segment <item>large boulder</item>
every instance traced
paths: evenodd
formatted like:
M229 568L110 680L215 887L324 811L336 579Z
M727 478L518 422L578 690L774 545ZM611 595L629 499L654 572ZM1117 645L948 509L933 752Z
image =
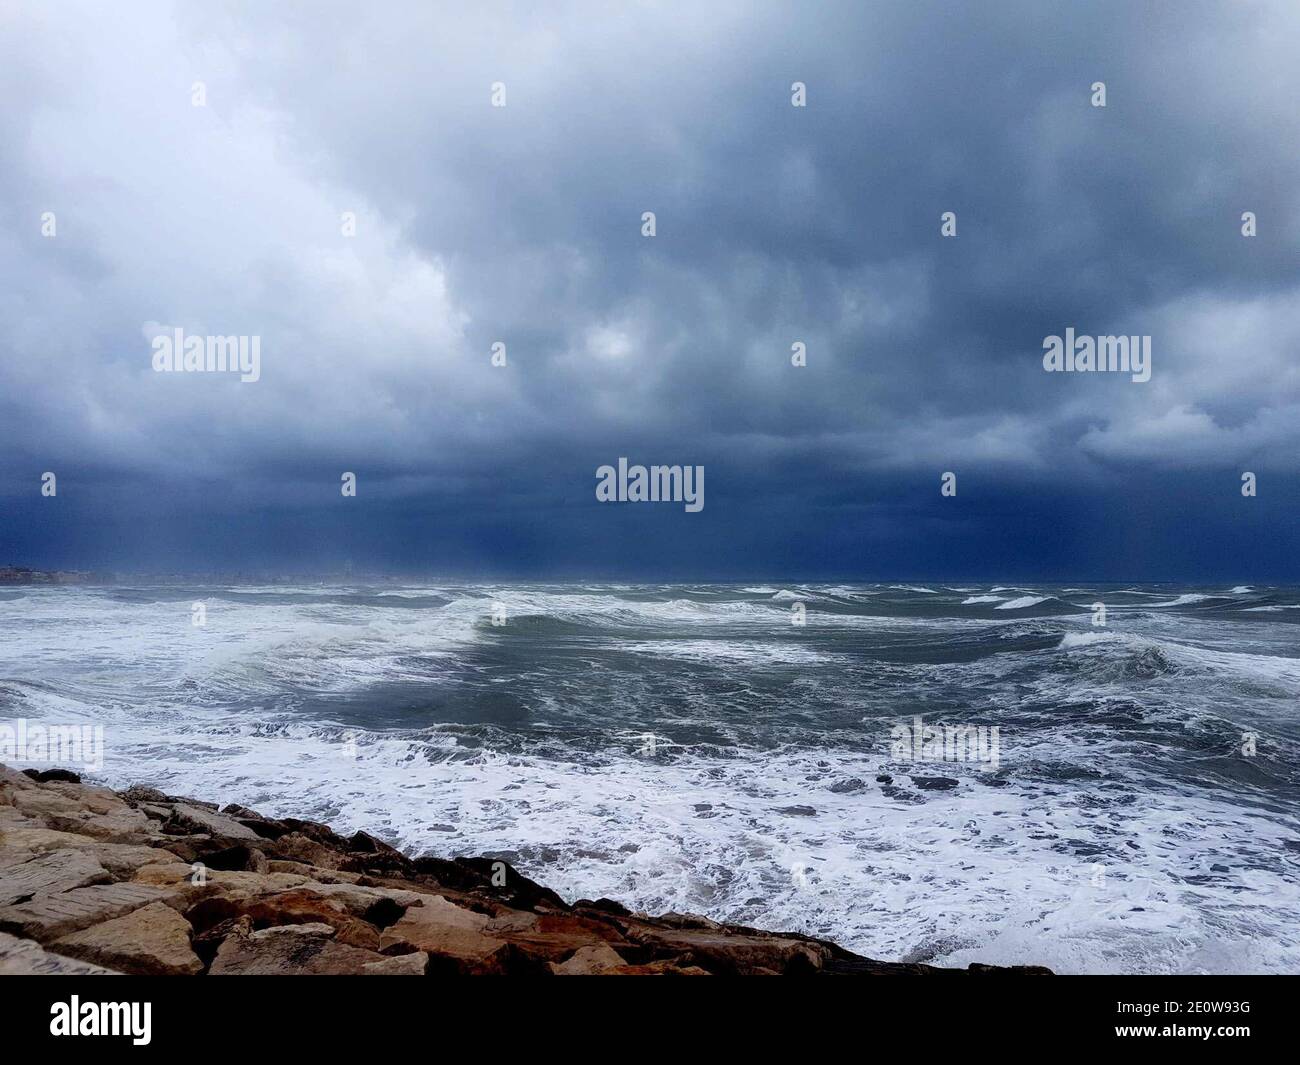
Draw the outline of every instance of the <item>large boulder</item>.
M441 971L465 974L502 974L508 971L513 954L504 940L484 933L490 919L485 915L470 911L436 896L428 896L420 906L407 909L402 918L382 933L379 949L389 953L417 950L427 952L433 965Z
M50 945L51 951L132 974L162 976L195 975L202 971L202 963L191 947L189 925L174 909L160 902L155 902L118 917L55 940Z
M21 852L17 853L0 851L0 908L27 901L34 897L60 893L82 887L110 882L111 875L97 860L74 849L64 849L45 853Z

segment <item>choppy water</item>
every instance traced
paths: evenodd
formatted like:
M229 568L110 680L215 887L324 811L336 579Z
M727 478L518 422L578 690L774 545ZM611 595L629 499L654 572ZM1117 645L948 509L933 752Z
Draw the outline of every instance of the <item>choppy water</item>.
M108 750L101 778L115 786L137 783L373 831L416 853L502 855L568 897L608 896L649 911L692 911L731 921L825 935L877 958L1046 964L1065 972L1267 972L1300 970L1300 591L1274 588L683 585L157 586L0 590L0 720L104 724ZM998 765L895 761L889 729L918 715L928 724L998 726ZM191 625L193 602L206 603L207 626ZM1096 601L1107 605L1106 627L1092 624ZM806 625L792 625L796 601L807 609ZM1254 756L1242 754L1244 734L1256 736ZM504 606L505 624L492 624L493 603Z

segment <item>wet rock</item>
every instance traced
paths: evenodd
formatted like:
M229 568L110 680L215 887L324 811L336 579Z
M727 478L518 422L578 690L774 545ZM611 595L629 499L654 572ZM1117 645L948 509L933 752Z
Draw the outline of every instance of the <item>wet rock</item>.
M913 786L923 790L949 790L959 786L959 781L953 778L936 776L929 777L911 776Z
M484 857L463 857L455 859L457 864L480 876L487 889L497 897L513 906L531 909L542 907L563 910L569 909L568 904L556 893L524 876L508 863L503 860Z
M79 783L81 779L79 775L66 769L54 768L42 771L31 769L23 770L23 774L40 783L52 782L56 781L60 782Z
M574 910L593 910L618 916L630 916L631 911L621 904L613 900L603 897L596 900L580 900L574 903Z
M775 973L790 975L816 973L830 956L827 946L813 941L755 933L745 934L723 929L660 928L647 923L628 931L629 939L653 947L657 953L679 956L715 974L748 975Z

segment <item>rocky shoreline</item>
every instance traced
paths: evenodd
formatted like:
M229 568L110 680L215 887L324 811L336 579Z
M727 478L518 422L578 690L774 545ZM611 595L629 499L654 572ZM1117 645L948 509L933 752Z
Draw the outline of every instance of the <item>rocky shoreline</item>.
M832 943L793 933L771 933L678 913L651 917L606 899L568 902L495 858L411 858L362 831L345 838L318 822L264 817L249 809L175 797L142 786L119 792L83 783L69 771L22 772L0 765L0 974L303 975L609 975L937 974L957 972L1048 973L1044 968L971 965L966 971L865 959Z

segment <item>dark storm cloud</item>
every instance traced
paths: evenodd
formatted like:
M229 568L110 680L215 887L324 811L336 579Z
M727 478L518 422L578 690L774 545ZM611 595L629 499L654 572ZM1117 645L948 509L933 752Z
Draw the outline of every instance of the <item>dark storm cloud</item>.
M1257 511L1295 497L1300 385L1294 367L1300 332L1300 77L1293 62L1300 17L1291 5L969 5L524 5L471 13L427 4L321 7L315 17L260 5L140 8L128 17L68 6L7 16L4 172L3 424L6 542L36 554L34 480L43 469L78 470L86 521L106 527L143 511L186 528L167 555L183 566L253 555L282 566L282 529L312 530L310 559L510 571L879 573L1106 574L1112 558L1097 542L1052 547L1041 530L1059 521L1124 523L1139 498L1146 536L1113 539L1135 577L1168 559L1191 510L1216 531L1184 567L1233 572L1231 529L1245 527L1236 482L1242 468L1271 474ZM263 336L264 377L255 385L151 373L145 323ZM648 462L704 463L710 472L704 516L595 505L593 469L624 454ZM1042 373L1042 338L1071 326L1084 334L1151 334L1153 380ZM358 471L360 517L337 515L339 471ZM1296 534L1281 528L1263 556L1279 573ZM938 498L943 470L959 471L958 500ZM38 216L58 208L59 237L41 238ZM957 212L958 237L939 237L940 213ZM358 236L339 236L340 212L357 213ZM790 107L791 82L808 84L808 107ZM1244 210L1259 215L1259 237L1239 235ZM808 344L808 367L790 367L793 341ZM1089 106L1092 82L1106 82L1108 107ZM507 343L508 368L488 364L495 340ZM507 107L489 107L489 85L505 82ZM658 236L640 236L641 212L656 212ZM208 107L189 106L193 81L207 85ZM86 544L54 525L49 544Z

